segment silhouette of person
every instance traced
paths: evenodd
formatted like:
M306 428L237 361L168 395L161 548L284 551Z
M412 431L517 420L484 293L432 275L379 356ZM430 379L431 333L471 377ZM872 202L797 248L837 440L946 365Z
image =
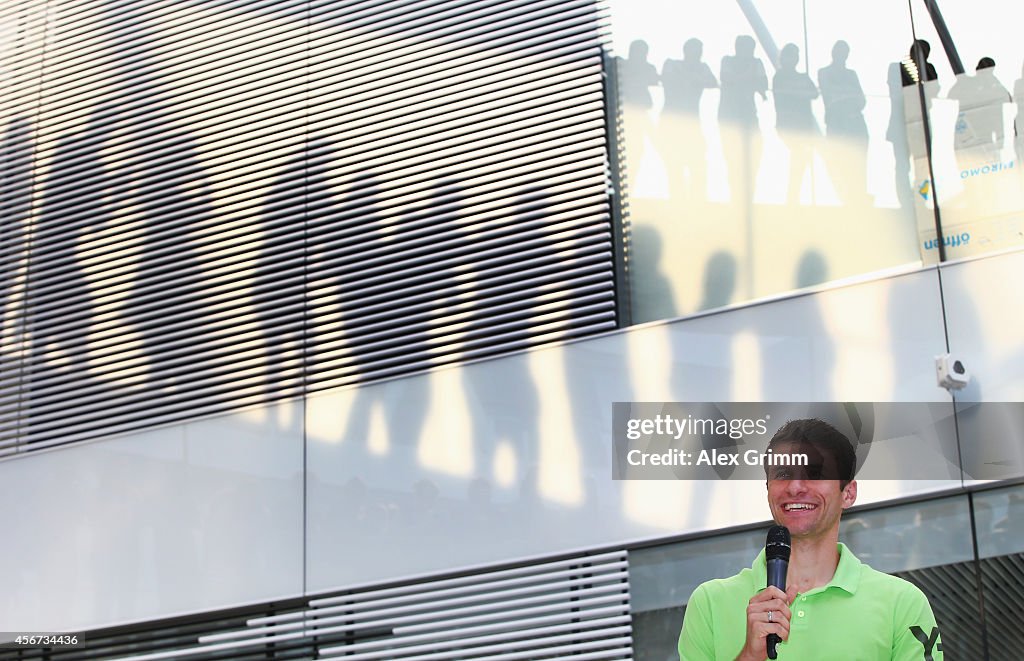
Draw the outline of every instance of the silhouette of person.
M2 139L0 154L0 372L8 377L21 374L24 351L24 294L21 275L27 260L28 238L32 201L32 171L33 149L31 124L26 118L16 117L9 122ZM19 436L22 430L17 428L0 434L0 441L7 435ZM15 389L23 386L19 376L14 383Z
M911 209L914 203L910 179L910 155L908 139L908 129L904 101L904 95L901 77L902 73L902 63L894 62L889 65L887 77L890 103L890 115L885 139L891 144L894 161L893 181L897 197L902 208Z
M307 222L309 297L307 302L308 328L306 357L307 385L318 388L324 381L350 383L372 379L374 369L379 367L375 353L364 345L373 341L360 327L360 317L369 306L366 298L371 294L369 278L362 278L358 270L364 254L380 251L385 242L382 215L379 207L380 185L373 173L362 173L349 181L343 200L335 199L329 181L330 159L319 159L310 163L307 175ZM354 402L350 408L342 438L352 443L353 451L364 450L370 445L368 420L382 395L378 389L364 386L357 389ZM323 296L313 296L318 291L326 292ZM272 331L266 331L270 342Z
M701 98L705 89L718 87L718 82L708 65L702 60L703 52L703 44L699 39L691 38L684 43L682 60L668 59L664 62L661 78L665 97L664 108L687 115L698 115Z
M460 294L452 257L443 254L453 247L421 242L423 238L440 226L461 224L460 189L449 181L438 181L420 209L406 213L401 219L403 234L393 239L387 236L375 180L352 191L346 205L362 218L359 234L350 237L330 268L339 270L338 288L343 320L341 341L331 339L326 348L334 353L344 349L349 358L344 379L351 383L415 372L431 366L435 344L455 342L459 331L449 316ZM408 446L401 451L410 454L420 438L433 395L427 375L419 375L384 384L358 388L344 436L354 441L366 440L368 420L376 405L383 406L388 428L389 443ZM397 259L421 261L422 267L396 279L389 265ZM341 378L335 366L324 375L332 380ZM393 292L401 288L404 300L396 303Z
M771 401L774 392L778 392L778 375L792 369L793 364L806 362L812 369L813 377L802 384L807 393L822 393L822 401L830 399L834 388L832 384L837 361L836 352L825 310L811 299L807 299L807 305L800 308L792 319L791 330L784 333L760 333L761 381L761 395ZM818 250L808 249L802 253L797 263L792 282L796 288L804 288L829 280L828 266L824 257ZM825 410L838 405L833 403L825 406Z
M148 51L128 64L113 45L106 56L111 72L80 130L60 136L42 190L33 254L46 257L35 262L32 311L37 379L40 389L49 380L55 388L79 390L77 402L103 401L104 405L153 406L172 391L174 402L198 399L208 393L217 359L214 331L221 331L221 348L230 344L231 321L218 314L206 293L208 265L214 257L213 217L205 175L194 140L177 121L160 65ZM92 339L98 296L112 296L121 305L104 311L106 344L100 345ZM87 274L82 257L85 241L99 240L91 251L105 258L104 267ZM144 16L131 27L132 36L141 43L155 38L151 17ZM122 28L114 16L104 18L112 45L120 42ZM130 267L126 292L113 260L126 260ZM108 235L113 227L120 231L116 244ZM59 311L51 305L59 294Z
M918 39L910 47L908 58L903 61L901 69L901 78L902 86L907 87L915 85L919 80L923 82L935 81L938 77L935 68L928 60L930 53L930 45L926 40ZM921 74L922 70L926 73L922 78Z
M525 483L539 459L537 446L539 434L537 423L540 403L536 385L530 373L525 355L520 355L489 365L469 365L462 369L462 384L473 415L472 424L475 479L469 491L483 495L493 491L498 447L503 441L514 451L515 481L521 489L530 490L537 486ZM531 339L530 328L544 312L544 283L534 273L522 272L518 294L525 302L518 314L519 320L509 331L503 334L505 344L523 344ZM495 292L487 292L488 269L475 263L477 271L471 272L471 287L469 291L471 310L467 323L470 327L479 327L492 318ZM514 223L521 226L530 226L540 221L549 221L552 212L550 198L540 187L532 186L519 193ZM550 268L558 260L557 239L549 234L540 238L541 248L532 261L543 262L542 269Z
M17 240L24 228L23 224L31 209L31 186L33 151L32 132L30 121L20 116L9 121L1 143L0 158L0 219L4 224L0 229L4 241L1 256L20 255L21 249L11 250L15 244L9 242Z
M659 77L655 66L648 61L649 47L644 40L635 40L630 45L627 59L619 58L619 86L621 98L624 124L624 136L627 179L631 189L640 164L643 159L646 140L651 135L653 127L648 113L654 107L650 88L659 84Z
M843 202L855 202L867 195L867 158L869 135L863 113L866 106L866 97L861 86L857 73L846 66L850 50L848 43L840 39L833 46L831 64L818 70L818 82L825 109L826 134L831 146L830 170L838 174L833 179Z
M731 254L724 251L717 251L709 259L705 267L703 286L704 294L698 309L705 310L727 306L732 303L735 291L737 269L736 258Z
M139 121L154 121L162 127L161 141L176 144L174 167L165 169L151 166L149 153L142 152L112 174L124 184L134 187L135 207L142 219L142 243L129 297L133 304L125 312L126 320L136 332L141 353L148 359L147 381L149 386L161 390L173 389L177 399L199 397L202 391L198 384L214 375L217 364L218 342L214 332L228 329L232 323L220 319L213 302L203 295L210 263L215 259L216 239L208 233L214 222L210 193L193 139L164 112L156 112ZM167 337L170 332L177 333L190 366L186 373L173 360L182 356L168 355ZM162 237L170 231L178 234L170 251ZM230 339L222 335L221 348L230 343Z
M329 162L310 170L310 199L317 197L319 210L309 215L310 258L316 266L310 272L311 286L325 289L333 285L337 297L331 302L327 297L311 303L307 383L357 383L371 381L388 375L387 366L393 365L407 347L410 352L422 350L420 346L405 346L405 340L421 341L420 327L399 323L403 343L378 344L379 337L374 331L381 289L374 275L375 259L392 251L386 236L386 211L381 208L382 189L379 180L372 174L361 174L350 181L343 201L334 201L327 182ZM370 446L369 421L376 408L382 406L388 425L388 442L411 443L413 439L399 438L393 425L399 420L388 408L399 403L387 399L387 388L368 384L358 387L342 437L355 448L361 443L364 450ZM419 423L425 402L410 403L410 410ZM328 316L332 302L340 309L340 320Z
M1002 145L1004 137L1003 116L1003 104L1012 100L1011 95L994 75L995 61L985 56L978 63L975 75L959 74L947 97L958 102L959 110L954 137L954 145L958 149L981 145L993 144L998 147Z
M706 197L706 144L700 124L699 107L704 90L718 87L718 82L708 65L702 61L703 45L699 39L691 38L684 43L682 60L666 59L662 68L661 79L665 97L662 119L662 153L669 179L669 189L672 197L685 199L702 198Z
M796 288L800 289L817 285L825 282L828 278L828 269L826 261L821 253L813 250L809 250L802 255L798 265L795 283Z
M753 55L756 43L752 37L741 35L736 38L734 55L723 56L720 75L722 88L719 115L720 120L747 126L757 125L757 113L754 96L759 94L763 100L767 100L768 82L763 63Z
M266 355L264 393L269 397L298 394L302 387L302 361L305 355L304 323L307 291L305 282L288 273L286 265L289 254L296 249L294 236L301 231L310 237L305 224L309 198L329 197L325 168L321 166L310 167L310 154L335 151L332 145L318 140L300 146L282 169L263 204L261 218L262 229L259 253L253 285L254 306ZM323 245L323 241L315 241L313 245Z
M780 137L790 152L790 160L787 203L799 203L800 191L805 172L812 167L815 144L820 134L810 103L818 97L818 90L807 74L795 70L799 59L799 48L790 42L784 46L780 52L778 70L773 78L772 88L776 113L776 126Z
M972 170L992 162L1002 160L1001 151L1005 140L1004 117L1004 105L1013 99L995 75L995 61L985 56L979 62L974 76L960 72L948 94L948 99L957 103L957 116L953 128L953 148L958 171ZM992 197L994 181L987 179L965 179L963 191L956 200L951 200L949 206L957 205L961 208L970 208L983 215L995 214L999 203Z
M27 325L30 330L27 372L33 397L53 388L59 388L58 382L75 387L96 388L90 368L86 348L95 302L95 296L78 249L86 237L106 226L111 220L112 210L107 196L93 191L83 194L80 182L84 172L97 191L107 189L112 180L102 154L107 129L100 127L100 122L88 121L83 130L63 135L56 144L47 174L39 184L40 192L39 210L32 242L32 253L41 257L32 261L33 277L29 280L27 295ZM41 409L31 403L29 413L33 427L37 412L40 423L47 418ZM98 117L104 109L102 105L92 117Z
M3 136L0 153L0 278L0 322L5 321L8 306L16 295L15 282L22 263L26 257L28 224L32 202L32 170L33 150L31 125L27 119L19 117L10 121ZM7 324L0 325L3 330L3 337L7 336Z
M413 240L431 235L440 227L452 227L460 237L449 246L434 244L412 248L413 254L425 260L427 269L417 278L416 289L424 299L416 305L421 311L411 319L408 327L411 337L418 339L414 352L423 360L432 362L434 355L433 344L458 342L462 334L452 316L455 306L463 297L457 270L463 260L459 257L451 255L451 251L467 251L465 243L474 233L463 209L463 190L457 182L450 178L434 182L430 197L421 209L403 219L404 239L407 235ZM414 224L420 229L414 234L409 231ZM447 253L439 252L443 248Z
M986 100L983 118L980 123L985 142L993 142L1001 146L1005 133L1003 119L1003 104L1008 102L1012 103L1012 97L1009 92L995 76L995 61L988 57L984 57L979 60L976 71L979 95Z
M642 40L636 40L631 43L627 59L621 62L622 75L620 88L623 102L628 105L650 111L654 102L649 88L657 85L659 81L657 70L648 60L649 50L648 44Z
M763 63L754 57L755 41L751 36L741 35L736 38L734 54L723 57L720 70L721 95L718 114L725 160L729 172L730 198L735 202L752 200L755 180L760 162L761 145L755 95L759 95L767 101L768 79Z
M737 272L737 264L734 255L724 251L717 251L711 255L705 265L702 284L704 293L696 310L700 311L723 307L733 302ZM728 384L737 366L730 335L727 333L710 338L714 348L708 362L702 365L700 381ZM737 442L726 435L711 432L698 434L696 449L705 450L715 450L735 452ZM672 392L683 393L692 390L694 375L691 370L675 369L670 376ZM715 404L699 405L697 412L698 417L720 417L726 414ZM689 513L690 519L698 522L708 520L707 507L697 507ZM719 479L727 479L734 471L733 467L716 465L712 468Z
M897 154L896 170L898 179L902 172L910 173L912 163L920 168L929 150L925 140L926 132L925 115L930 119L931 102L938 94L939 89L936 70L927 59L930 53L930 46L926 40L918 39L910 47L908 57L899 63L900 81L904 123L904 129L909 157L913 160L905 166L901 160L902 154ZM898 132L893 125L895 111L890 118L890 135L897 136ZM908 204L913 205L913 198L907 193ZM897 192L901 191L900 181L897 181ZM917 83L921 83L922 90L917 89ZM894 94L890 81L890 95ZM922 91L924 99L923 109L921 101ZM894 152L897 145L893 138ZM923 174L917 178L921 179L928 175Z
M631 232L631 253L634 257L634 275L632 279L633 321L637 323L660 319L672 318L680 314L674 300L672 283L662 271L661 263L662 255L662 240L658 230L648 225L635 225Z

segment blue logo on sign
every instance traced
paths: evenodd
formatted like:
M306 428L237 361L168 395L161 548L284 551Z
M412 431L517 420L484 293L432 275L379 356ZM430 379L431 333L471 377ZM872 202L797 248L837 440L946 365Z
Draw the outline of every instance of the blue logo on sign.
M929 197L931 187L929 179L925 179L918 189L918 193L927 201Z
M968 244L971 238L970 234L968 232L964 232L956 235L945 235L942 242L946 247L957 247ZM938 248L938 243L937 239L931 239L924 242L924 250L932 250Z

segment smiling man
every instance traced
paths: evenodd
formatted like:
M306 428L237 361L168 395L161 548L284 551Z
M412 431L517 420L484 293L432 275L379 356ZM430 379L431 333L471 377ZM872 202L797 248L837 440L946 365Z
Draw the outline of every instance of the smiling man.
M857 492L855 451L848 438L826 422L815 419L789 421L777 431L767 447L775 453L807 454L807 466L766 466L768 503L776 523L789 529L792 541L786 593L768 586L764 550L751 565L732 577L704 582L693 592L687 605L678 647L681 661L764 661L767 657L767 635L775 633L784 641L778 647L778 660L844 659L853 660L942 661L942 645L934 616L924 594L911 583L877 571L860 562L846 546L838 542L841 512L855 503Z

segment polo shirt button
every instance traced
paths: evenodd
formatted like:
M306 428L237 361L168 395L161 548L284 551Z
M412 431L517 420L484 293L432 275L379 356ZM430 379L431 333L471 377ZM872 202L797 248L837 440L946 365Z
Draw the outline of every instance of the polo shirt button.
M804 617L805 614L803 610L799 610L801 611L798 611L798 617Z

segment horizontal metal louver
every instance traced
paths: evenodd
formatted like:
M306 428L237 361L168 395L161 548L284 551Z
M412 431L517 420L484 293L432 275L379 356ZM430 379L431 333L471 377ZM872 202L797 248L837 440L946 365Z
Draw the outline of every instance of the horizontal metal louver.
M344 2L312 1L313 25L339 25L339 30L314 33L310 50L310 136L338 154L328 161L310 160L309 181L310 299L308 384L314 389L391 376L455 360L468 359L614 326L611 239L605 172L606 143L600 41L594 3L588 0ZM347 193L332 200L330 191L314 183L339 177L347 183Z
M944 654L950 658L991 659L1018 659L1024 640L1024 632L1020 625L1024 618L1024 554L1018 553L981 559L977 563L965 562L900 572L896 574L914 583L927 595L940 629ZM984 615L980 613L979 587L983 591Z
M167 0L53 0L6 4L2 18L5 90L0 268L4 277L0 366L0 455L168 423L336 386L366 382L616 327L602 58L603 18L594 0L371 0L349 2L234 0L224 3L184 3Z
M0 4L0 113L0 248L0 415L12 415L16 421L28 398L23 390L26 346L26 331L23 313L26 297L27 244L33 219L34 170L32 140L32 123L39 111L38 104L47 22L47 1L22 1ZM0 447L18 440L22 432L16 424L9 433L0 433Z
M121 661L151 661L175 659L372 659L435 660L458 659L498 660L571 658L620 660L632 658L629 590L626 555L623 550L456 576L427 579L415 583L326 594L265 606L262 614L257 606L230 613L217 613L134 627L132 631L101 631L83 634L82 648L54 651L53 660L117 659ZM29 650L24 658L38 658Z

